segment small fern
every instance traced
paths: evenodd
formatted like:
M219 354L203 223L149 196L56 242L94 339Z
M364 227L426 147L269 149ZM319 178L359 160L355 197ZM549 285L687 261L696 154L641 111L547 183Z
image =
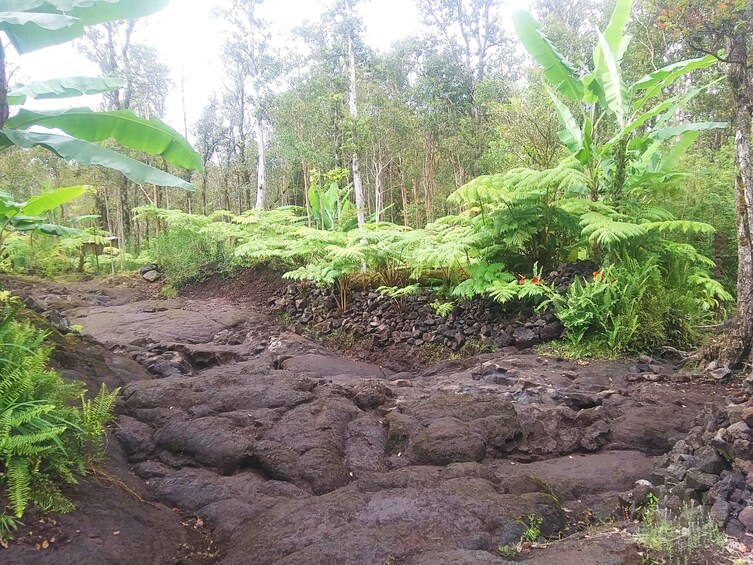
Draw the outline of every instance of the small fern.
M81 383L66 383L55 373L46 369L51 350L43 345L45 334L27 324L14 321L16 308L6 308L0 327L0 488L8 504L6 509L0 509L0 538L7 536L18 524L29 504L33 503L42 510L65 512L72 510L73 506L60 489L61 484L76 484L88 464L100 457L103 451L103 428L111 418L117 390L110 393L103 387L95 400L83 400L80 409L74 406L73 401L84 393Z

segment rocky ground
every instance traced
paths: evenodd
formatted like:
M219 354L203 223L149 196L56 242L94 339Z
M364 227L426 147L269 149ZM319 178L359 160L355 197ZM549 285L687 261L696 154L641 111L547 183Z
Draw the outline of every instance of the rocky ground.
M692 429L697 415L726 405L739 389L677 375L671 364L647 359L637 363L576 363L509 348L471 358L417 364L418 349L394 346L368 350L369 362L338 354L290 329L263 308L280 285L270 273L252 272L233 282L213 281L179 299L161 300L143 283L116 284L99 281L66 284L7 280L5 285L24 297L31 308L60 324L82 326L83 339L55 335L57 366L69 377L123 388L106 467L71 494L79 509L71 515L28 519L26 529L0 555L2 563L412 564L539 563L640 563L634 545L611 521L624 519L630 491L638 480L650 477L658 464L668 465L667 453ZM517 545L534 517L541 520L541 539L564 539L513 555L498 549Z

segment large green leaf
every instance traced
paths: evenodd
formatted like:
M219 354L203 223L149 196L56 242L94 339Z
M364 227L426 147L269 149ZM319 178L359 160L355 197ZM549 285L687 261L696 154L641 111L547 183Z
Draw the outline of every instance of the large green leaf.
M29 216L38 216L76 199L83 195L87 188L83 186L72 186L70 187L62 187L52 191L37 196L30 199L22 208L22 213Z
M716 63L717 59L713 55L708 55L704 57L682 61L664 67L644 77L631 86L631 94L634 98L639 91L645 90L641 98L635 101L634 106L637 109L643 106L647 100L661 93L664 88L670 85L678 78L692 71L708 68Z
M583 137L581 129L569 109L556 95L548 86L545 87L554 105L559 119L565 129L557 133L561 140L566 146L572 155L576 155L583 147Z
M17 84L8 93L8 104L23 104L28 97L34 99L54 99L96 94L117 90L123 86L123 81L116 78L82 77L67 77L63 78L32 82L25 84Z
M650 137L658 141L663 141L682 134L689 131L701 131L713 129L724 129L729 125L724 122L697 122L695 123L686 123L671 127L658 130L651 133Z
M47 31L55 31L70 27L77 23L77 18L61 14L41 13L17 11L0 11L0 28L7 26L20 27L32 25ZM1 3L0 7L5 7Z
M21 232L37 231L46 235L63 236L77 236L82 234L83 232L75 228L68 227L54 224L42 223L38 221L30 220L23 220L25 221L11 222L15 230Z
M40 146L47 148L66 160L70 160L89 165L99 165L120 171L129 179L137 183L147 183L163 186L171 186L191 190L195 189L192 185L180 178L95 144L71 137L48 133L37 133L18 130L5 129L0 132L0 149L14 145L25 148Z
M618 65L621 61L622 55L628 46L625 40L625 28L632 9L633 0L617 0L616 4L607 27L604 32L604 37L610 50L614 53ZM596 69L602 68L603 62L603 50L601 45L597 43L594 52L594 64Z
M45 28L32 24L19 25L8 22L0 24L0 29L6 33L17 51L22 54L42 48L67 42L83 35L86 26L112 21L134 19L149 15L164 8L169 0L4 0L0 6L9 11L26 12L30 14L42 13L52 16L72 18L72 24L57 29Z
M700 131L686 131L679 136L679 140L674 145L669 152L663 153L661 161L661 171L670 172L674 170L680 158L697 139L700 135Z
M7 129L27 129L33 126L40 126L52 129L59 129L70 135L87 141L96 142L112 139L129 148L155 155L160 155L168 162L183 168L193 170L203 170L203 162L201 157L184 138L173 129L157 120L144 120L127 110L104 112L96 112L86 108L65 110L45 111L20 110L18 114L7 121L5 125Z
M82 235L84 232L75 228L68 227L54 224L39 224L35 230L48 235L52 235L64 237L65 236L75 236Z
M627 88L622 78L616 56L614 52L609 45L605 37L599 32L597 32L600 46L601 46L603 62L600 79L603 87L608 108L614 113L618 124L621 129L625 127L625 116L628 110L627 97L628 95Z
M637 116L613 137L603 145L600 151L600 155L604 156L608 154L616 143L623 138L658 116L661 118L653 126L661 128L661 124L676 114L676 110L706 88L704 87L695 88L684 94L674 96L665 100L643 113Z
M565 96L574 100L580 101L583 96L583 85L574 69L554 47L549 40L540 30L541 25L531 14L525 11L516 11L512 17L516 31L525 48L543 68L544 75L555 87L558 92Z

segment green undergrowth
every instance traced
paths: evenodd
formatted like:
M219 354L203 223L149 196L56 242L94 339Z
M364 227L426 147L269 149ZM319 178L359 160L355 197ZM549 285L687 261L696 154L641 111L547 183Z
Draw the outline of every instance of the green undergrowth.
M691 565L697 563L717 563L726 546L726 537L704 508L699 506L686 506L677 516L668 510L659 508L654 498L647 508L635 538L638 543L643 549L643 564Z
M118 390L108 391L104 385L94 398L86 398L86 390L82 383L63 380L57 372L46 369L53 349L45 341L48 334L28 322L17 320L18 306L5 305L0 320L0 539L9 536L20 524L28 507L32 505L42 511L69 512L75 508L64 492L66 485L75 485L104 455L104 428L111 419Z

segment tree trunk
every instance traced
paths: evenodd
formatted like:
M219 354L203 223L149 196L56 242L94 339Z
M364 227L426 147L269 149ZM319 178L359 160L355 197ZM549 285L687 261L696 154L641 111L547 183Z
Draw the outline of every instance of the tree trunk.
M208 175L206 171L202 173L202 187L201 191L202 203L202 213L207 216L207 195Z
M9 106L7 98L8 90L8 81L6 65L6 57L4 48L1 41L0 44L0 130L9 117Z
M248 45L250 57L251 100L253 107L255 134L258 155L257 174L257 191L255 208L261 210L265 209L266 203L266 158L261 99L261 84L262 80L260 72L259 49L258 41L259 23L256 17L255 11L257 0L246 0L245 6L249 29ZM249 209L251 205L251 199L249 198Z
M265 137L263 127L263 120L258 110L255 116L256 126L256 138L258 155L257 182L256 209L263 210L266 208L267 189L266 182L266 158Z
M357 123L358 111L356 89L356 70L355 55L352 26L353 22L353 7L352 0L345 0L348 30L347 34L349 77L349 111L352 122L352 142L354 146L352 157L352 169L354 189L357 212L358 226L362 228L365 224L365 198L361 173L360 168L360 162L357 150Z
M383 168L381 164L377 163L375 166L375 176L374 197L375 219L376 223L379 223L383 204L382 183L382 172Z
M118 192L120 219L120 228L122 232L119 237L122 237L121 246L121 250L125 252L132 233L131 210L129 202L129 180L124 176L122 176L118 188Z
M412 186L413 191L414 213L414 222L413 227L418 228L422 225L419 212L420 212L420 202L418 194L418 179L414 178Z
M736 169L735 182L737 217L738 255L737 324L732 336L732 341L721 354L722 360L734 366L738 366L747 360L750 354L753 335L753 171L751 163L751 123L753 116L753 92L747 62L748 46L746 33L739 33L731 38L729 44L729 63L727 75L731 87L734 107L735 143L735 159Z
M302 164L303 176L304 190L303 192L304 202L307 214L307 221L308 227L312 227L312 218L311 207L309 198L310 180L310 169L307 163L304 161Z

